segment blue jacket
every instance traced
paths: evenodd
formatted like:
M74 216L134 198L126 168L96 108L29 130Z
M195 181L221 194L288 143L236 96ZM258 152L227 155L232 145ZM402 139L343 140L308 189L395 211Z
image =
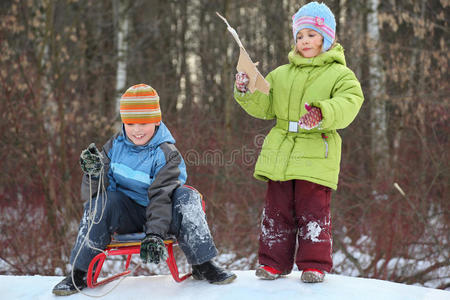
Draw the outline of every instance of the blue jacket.
M172 194L174 190L185 183L187 177L185 164L181 155L174 145L176 140L162 121L151 140L146 145L137 146L128 139L124 129L109 139L102 149L105 177L105 185L108 191L119 191L140 205L146 207L147 220L145 226L145 232L165 236L168 231L172 216ZM89 185L87 176L84 176L82 186L82 196L85 201L94 196L97 189L94 184L92 188L93 194L89 196Z

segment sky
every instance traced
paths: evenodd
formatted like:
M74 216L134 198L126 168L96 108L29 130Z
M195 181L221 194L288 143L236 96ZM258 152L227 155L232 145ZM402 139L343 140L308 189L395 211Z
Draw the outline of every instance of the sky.
M328 274L322 284L307 284L300 281L300 271L294 271L288 276L273 281L263 280L256 278L253 271L234 271L238 277L235 281L227 285L214 285L204 281L198 281L190 278L183 282L177 284L170 275L142 276L130 276L93 289L84 289L82 294L76 294L64 297L55 297L50 290L64 277L56 276L14 276L4 275L0 276L0 299L34 299L38 300L57 299L95 299L100 299L116 300L131 299L142 300L146 299L195 300L205 299L210 300L238 300L243 299L272 300L302 299L313 300L383 300L450 300L450 291L408 285L373 279L369 279Z

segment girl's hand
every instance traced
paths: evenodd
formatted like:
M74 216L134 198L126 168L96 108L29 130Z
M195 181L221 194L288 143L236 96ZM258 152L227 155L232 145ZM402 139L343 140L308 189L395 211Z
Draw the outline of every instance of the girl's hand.
M238 72L235 77L235 83L236 87L240 92L245 93L248 91L248 87L247 86L249 82L249 78L247 74L243 72Z
M300 118L299 123L300 128L308 130L318 127L320 122L322 119L322 114L320 108L311 106L307 104L306 102L305 107L308 112Z

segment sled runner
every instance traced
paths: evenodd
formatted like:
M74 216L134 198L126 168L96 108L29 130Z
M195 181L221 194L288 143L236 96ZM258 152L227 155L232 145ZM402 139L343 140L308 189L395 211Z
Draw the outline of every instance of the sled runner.
M129 268L132 255L140 253L141 240L145 238L145 232L140 233L124 234L115 234L112 239L111 243L106 247L105 251L100 253L93 258L89 265L87 275L87 286L91 288L108 283L123 276L130 274L132 272ZM118 255L125 255L127 256L123 272L110 276L98 282L98 280L103 264L108 257L115 256ZM168 255L166 262L173 278L177 282L182 282L193 274L188 273L180 277L177 264L173 252L173 247L178 244L175 238L171 238L163 241L167 249ZM205 212L205 203L201 194L199 192L202 202L202 207ZM198 191L192 187L185 185L185 187Z

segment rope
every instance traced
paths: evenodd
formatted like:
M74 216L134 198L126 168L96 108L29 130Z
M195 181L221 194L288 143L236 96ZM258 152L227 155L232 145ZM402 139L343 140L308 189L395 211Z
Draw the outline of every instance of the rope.
M102 220L107 200L107 193L104 184L104 177L103 173L104 167L102 163L102 166L99 177L99 182L97 190L97 195L95 201L95 206L92 212L92 197L90 196L89 205L89 210L87 218L88 220L88 229L82 242L82 243L77 252L74 259L73 266L75 266L77 260L82 248L86 244L91 249L107 254L105 250L94 247L89 239L89 235L93 225L95 224L99 224ZM139 262L131 271L129 274L125 275L121 278L117 282L113 287L106 292L102 294L96 295L87 293L79 289L74 280L74 267L72 267L71 276L72 282L78 292L86 296L94 298L98 298L103 297L112 292L125 278L134 273L137 268L141 266L141 262ZM102 195L102 210L98 220L96 222L95 217L97 213L98 201L100 194ZM89 178L89 196L92 195L92 179L90 174L88 174Z

